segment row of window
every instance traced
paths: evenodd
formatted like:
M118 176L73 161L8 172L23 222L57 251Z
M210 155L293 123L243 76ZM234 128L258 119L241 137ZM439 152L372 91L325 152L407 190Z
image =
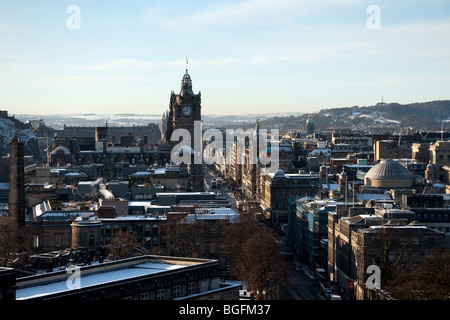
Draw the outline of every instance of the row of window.
M441 161L445 160L444 159L444 155L440 154L438 156L438 160ZM450 161L450 155L447 155L446 158L447 161Z
M157 300L166 300L167 298L171 298L167 295L167 290L170 290L165 288L164 289L160 289L156 291L156 295L155 298ZM172 299L180 298L182 295L182 290L181 285L176 285L171 288L172 290ZM187 295L191 295L196 293L196 282L192 282L187 284ZM141 300L149 300L151 299L150 292L140 293L139 298ZM132 300L136 298L137 297L129 296L124 298L124 300Z
M144 245L150 245L150 240L152 246L159 246L160 244L160 238L157 236L154 236L150 237L145 237L144 240L145 240ZM104 245L107 245L111 243L112 237L104 237ZM141 241L142 239L141 240L138 236L138 240Z
M106 235L110 235L120 230L123 232L128 232L147 233L158 234L159 226L158 224L154 224L147 223L143 224L105 224L104 227L104 234Z
M54 245L56 248L61 247L62 247L62 234L54 234ZM41 244L40 241L40 236L38 235L33 235L32 238L32 244L33 248L39 248Z
M436 221L440 222L443 221L448 222L449 220L449 214L423 214L423 217L421 213L417 213L416 216L419 221Z
M62 234L54 234L54 247L59 248L63 246L62 239ZM33 235L32 238L32 247L35 248L39 248L41 245L41 240L39 235ZM157 246L160 244L160 240L158 236L148 237L147 242L151 241L152 246ZM90 239L89 240L89 246L94 246L95 244L95 238L91 235ZM111 241L111 237L105 237L105 244L109 244Z

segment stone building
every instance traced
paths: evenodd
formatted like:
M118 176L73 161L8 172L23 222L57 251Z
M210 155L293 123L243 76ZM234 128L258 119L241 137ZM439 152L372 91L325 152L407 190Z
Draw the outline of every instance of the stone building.
M164 167L160 167L152 169L151 179L152 183L156 186L160 186L164 187L165 192L186 192L191 190L191 177L188 172L184 170L178 165L168 164Z
M196 208L195 206L183 205L179 205L172 208L172 212L167 213L167 226L173 225L175 222L177 226L176 230L182 230L182 228L189 228L190 232L188 232L189 236L181 239L175 234L172 241L165 241L165 245L168 252L172 255L175 246L179 246L181 241L186 241L186 243L191 243L196 242L195 251L199 257L218 260L222 270L226 270L230 263L228 260L229 256L224 242L224 238L227 226L237 221L240 215L234 209L221 207L215 208ZM166 229L166 234L169 238L168 230ZM180 239L174 242L173 239Z
M79 217L71 223L72 233L72 237L71 248L75 250L80 250L87 256L89 261L92 261L101 256L102 244L102 235L103 223L99 220L88 219L84 219Z
M381 266L380 256L383 255L388 259L389 263L393 263L400 259L403 270L407 271L422 258L427 255L433 253L433 248L445 245L445 237L443 233L413 222L406 225L391 225L387 223L379 226L371 226L367 228L360 228L351 234L352 240L352 249L357 270L356 283L354 287L355 298L359 300L363 300L370 296L371 289L368 288L366 282L368 278L367 268L371 265L377 264ZM385 243L389 243L389 248L386 249ZM382 288L383 280L381 280L381 290Z
M412 159L422 162L427 163L425 164L429 163L430 157L429 149L430 145L429 143L423 142L421 143L413 143L411 148L412 150Z
M27 223L26 229L28 246L30 247L32 253L37 254L58 250L64 250L72 247L72 229L71 224L78 216L85 215L92 213L87 211L50 211L42 214ZM85 242L79 237L79 241Z
M290 198L309 196L314 196L320 193L319 183L319 178L318 174L285 174L283 170L279 169L275 174L271 174L264 177L260 204L262 209L269 217L270 222L275 226L288 222L288 203Z
M344 290L346 296L352 299L364 300L370 295L366 283L368 277L367 268L371 265L377 265L381 267L386 262L394 262L401 258L402 267L406 271L419 259L433 252L433 248L444 245L446 240L444 233L430 228L417 222L415 213L407 210L386 209L380 210L367 207L359 207L341 206L334 212L328 212L328 267L331 285L335 288ZM390 261L381 261L385 258Z
M361 132L356 132L352 130L348 129L338 129L333 132L331 142L334 144L349 144L359 149L366 147L373 148L373 143L372 136L365 134Z
M427 181L431 183L438 182L448 183L450 181L448 171L449 173L450 157L450 141L436 141L435 143L431 143L429 149L429 164L426 170L426 177Z
M376 141L374 145L374 161L378 161L382 159L393 158L391 159L411 158L412 151L409 146L398 145L398 141L392 140L382 140L380 141Z
M114 159L115 164L122 163L126 163L134 165L141 163L147 165L163 165L168 162L170 156L169 152L158 145L160 137L157 124L149 124L145 126L121 127L111 127L106 124L105 126L89 127L66 127L62 130L56 133L59 135L55 138L51 152L49 152L47 161L51 166L72 164L76 165L103 164L105 157Z
M327 246L322 245L328 240L328 231L327 227L328 219L328 213L331 211L336 211L337 202L326 200L317 200L306 197L300 198L294 200L292 208L289 215L289 227L288 238L293 252L302 256L309 265L313 268L322 268L326 269L327 261Z

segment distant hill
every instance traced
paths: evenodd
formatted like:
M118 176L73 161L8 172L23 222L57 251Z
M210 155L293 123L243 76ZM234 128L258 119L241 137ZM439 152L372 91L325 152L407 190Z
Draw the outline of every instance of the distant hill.
M395 131L401 129L408 129L412 131L441 130L441 121L450 119L450 100L443 100L418 103L405 104L391 103L379 103L373 106L359 107L358 106L338 108L323 109L316 113L311 114L316 130L330 130L347 128L349 129L374 132L387 131ZM278 128L286 130L304 130L305 124L309 114L304 114L300 116L280 117L275 117L261 121L261 126L267 128Z
M350 129L371 132L397 131L401 129L408 129L412 131L440 130L441 122L450 118L450 100L440 100L427 102L406 104L390 103L379 103L373 106L358 106L324 109L311 114L316 130ZM161 115L157 114L70 114L38 115L22 114L15 117L25 122L37 118L49 128L61 129L65 126L103 126L106 122L110 126L146 125L150 123L160 124ZM309 113L291 112L281 112L274 114L218 115L206 114L202 115L204 127L250 128L254 127L256 119L260 120L261 127L266 129L277 128L281 130L304 130ZM450 123L447 127L444 123L444 130L450 130Z

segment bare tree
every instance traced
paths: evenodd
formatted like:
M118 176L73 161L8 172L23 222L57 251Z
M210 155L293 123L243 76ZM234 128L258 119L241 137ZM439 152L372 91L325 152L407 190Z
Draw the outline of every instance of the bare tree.
M400 275L387 289L393 298L403 300L450 300L450 249L445 248L437 248L434 253L422 258L412 270L413 271Z
M371 247L376 250L372 257L372 263L379 266L383 275L383 286L385 286L394 279L407 270L407 266L410 261L406 257L410 256L414 248L412 245L412 236L405 232L395 231L395 229L389 228L383 228L371 241ZM404 238L402 243L399 238Z
M261 300L267 299L274 289L278 280L285 275L286 266L284 260L281 256L273 238L270 233L265 230L250 218L243 217L240 223L233 224L228 228L226 236L228 240L226 243L229 249L231 266L231 270L235 273L238 279L247 283L249 290L255 292L255 298Z
M17 254L25 251L25 233L23 229L19 227L12 217L4 216L0 216L0 265L5 267L12 264L16 260Z
M201 257L200 245L208 239L208 235L205 227L203 224L196 220L190 222L186 221L187 214L179 214L177 215L172 215L170 219L167 220L164 232L165 234L164 239L166 244L167 254L170 255L188 257Z
M224 240L228 253L228 258L232 260L232 257L238 256L242 249L244 244L250 237L262 228L256 223L254 219L247 215L240 215L239 222L231 224L227 227Z
M114 233L111 242L107 246L108 251L113 260L116 260L128 258L134 255L133 251L138 244L135 234L125 231L119 230Z

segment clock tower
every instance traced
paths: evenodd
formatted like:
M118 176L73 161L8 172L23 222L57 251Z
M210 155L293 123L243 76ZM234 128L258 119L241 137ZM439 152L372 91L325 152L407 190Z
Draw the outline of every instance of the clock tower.
M175 94L172 90L170 101L170 109L172 116L173 130L180 129L186 129L190 132L193 143L194 131L194 121L201 121L201 93L195 94L192 89L192 81L187 69L183 77L181 83L181 90L179 94ZM192 142L191 146L193 146Z
M173 90L171 93L169 108L165 120L164 118L165 124L164 142L170 145L170 149L174 152L173 147L177 145L178 141L171 141L172 132L178 129L186 129L190 134L190 148L194 153L194 125L196 121L201 121L201 93L195 94L192 89L192 81L187 69L183 77L181 83L181 90L179 94L176 94ZM203 191L203 168L202 164L194 163L192 153L191 161L188 166L183 166L189 173L192 178L192 191Z

